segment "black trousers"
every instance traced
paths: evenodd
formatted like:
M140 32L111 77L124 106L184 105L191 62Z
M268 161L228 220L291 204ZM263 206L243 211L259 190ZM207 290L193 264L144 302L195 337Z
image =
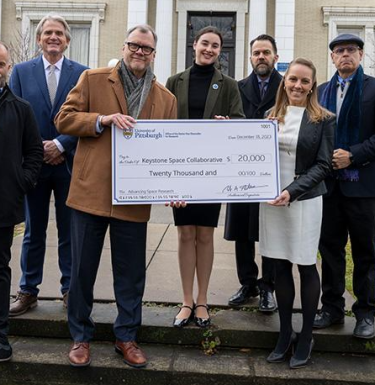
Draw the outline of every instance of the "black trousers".
M245 240L247 241L235 241L236 262L238 279L242 285L247 285L252 287L259 286L259 290L274 291L275 281L275 270L274 261L272 258L262 257L262 278L258 279L259 270L255 260L255 241Z
M10 301L11 270L9 264L11 257L11 248L13 240L14 225L9 227L0 227L0 339L7 336L8 332L8 321Z
M352 309L357 319L365 317L373 317L375 312L375 198L350 198L343 196L337 186L331 196L323 198L323 216L321 236L319 248L322 258L322 310L330 313L335 317L340 317L344 315L345 301L343 296L345 289L346 254L345 249L349 234L351 243L354 267L353 276L353 288L354 294L357 299Z

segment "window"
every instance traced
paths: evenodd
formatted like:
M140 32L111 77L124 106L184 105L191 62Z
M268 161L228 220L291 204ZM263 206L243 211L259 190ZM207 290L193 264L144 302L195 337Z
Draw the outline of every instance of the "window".
M66 55L67 57L84 65L89 66L90 39L90 29L91 29L89 24L70 24L72 38L68 49L67 50Z
M47 13L56 13L64 17L70 26L72 31L72 39L69 47L66 52L66 56L85 65L87 65L91 68L97 68L99 59L99 23L104 20L106 3L93 2L87 3L79 3L60 1L43 2L31 1L15 1L17 19L22 21L22 35L30 37L31 50L35 52L39 48L35 45L35 30L38 23Z

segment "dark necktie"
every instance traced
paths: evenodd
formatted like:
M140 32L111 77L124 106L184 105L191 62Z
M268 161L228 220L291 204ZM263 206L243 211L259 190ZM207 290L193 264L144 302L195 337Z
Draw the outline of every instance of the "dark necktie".
M261 99L263 99L266 92L266 85L267 85L266 81L261 81L259 86L260 94Z

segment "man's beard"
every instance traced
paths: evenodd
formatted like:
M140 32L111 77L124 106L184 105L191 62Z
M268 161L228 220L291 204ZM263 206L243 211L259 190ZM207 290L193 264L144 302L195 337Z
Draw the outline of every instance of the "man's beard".
M254 72L259 76L265 77L270 75L273 69L273 62L272 67L265 63L261 63L263 64L257 67L253 67Z
M252 67L255 74L261 77L266 78L270 76L274 68L275 64L275 60L274 57L270 63L269 63L266 61L262 61L261 63L257 63L257 66L251 59L250 62Z

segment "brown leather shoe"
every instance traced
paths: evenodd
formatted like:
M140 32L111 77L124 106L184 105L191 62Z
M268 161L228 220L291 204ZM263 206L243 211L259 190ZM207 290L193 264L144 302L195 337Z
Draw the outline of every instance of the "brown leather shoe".
M12 317L18 316L25 313L29 310L37 306L38 305L37 296L32 295L29 293L24 293L19 291L13 303L11 303L9 312L9 316Z
M90 365L91 362L90 353L89 343L85 342L74 342L74 343L69 353L69 361L72 366L77 367L84 367Z
M69 292L65 292L63 295L63 308L67 309L68 308L68 304Z
M136 343L135 341L124 342L116 341L115 346L115 351L118 353L123 355L124 362L130 366L137 368L145 367L147 364L147 358L143 352Z

